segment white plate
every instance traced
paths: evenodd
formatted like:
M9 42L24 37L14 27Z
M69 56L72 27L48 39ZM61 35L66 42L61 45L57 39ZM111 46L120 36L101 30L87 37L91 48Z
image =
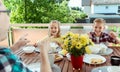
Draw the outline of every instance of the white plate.
M97 67L92 69L91 72L101 72L99 71L104 72L120 72L120 66L100 66L102 67Z
M103 62L97 63L95 64L101 64L105 62L106 62L106 60L103 56L99 55L91 54L85 54L83 60L83 62L90 64L92 64L91 61L92 58L99 59L103 60L101 61Z
M31 70L33 71L31 72L41 72L40 69L40 65L41 67L40 62L36 62L38 63L32 63L26 66ZM61 72L61 71L60 67L55 64L50 68L52 68L52 72Z
M36 63L32 63L26 66L30 69L31 70L33 71L31 72L40 72L40 62Z
M92 69L91 72L108 72L107 69L109 66L100 66L102 67L97 67Z
M120 72L120 66L109 66L107 69L108 72Z
M23 46L22 48L25 53L30 53L34 52L35 48L35 47L31 45L32 46L29 45L27 46Z

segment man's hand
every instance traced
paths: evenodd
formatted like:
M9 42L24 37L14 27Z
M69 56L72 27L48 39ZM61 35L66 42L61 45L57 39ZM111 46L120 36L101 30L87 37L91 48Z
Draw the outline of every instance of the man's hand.
M27 45L28 42L29 44L30 40L29 40L25 37L29 34L24 34L26 35L21 36L16 43L15 42L11 48L13 49L13 50L21 47Z
M40 41L37 43L37 47L41 49L39 50L44 53L45 51L47 54L50 48L50 42L48 38L48 40Z

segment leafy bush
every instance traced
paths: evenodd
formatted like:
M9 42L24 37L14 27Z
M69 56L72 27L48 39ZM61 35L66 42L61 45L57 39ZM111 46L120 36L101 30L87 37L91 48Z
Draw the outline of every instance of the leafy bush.
M80 18L80 14L79 13L81 12L77 11L72 13L69 8L68 5L68 1L64 0L66 1L60 0L60 2L57 2L57 0L4 0L4 2L7 7L7 8L11 10L11 23L48 23L52 20L58 20L63 23L73 23L75 20L75 18ZM81 14L81 18L84 18L83 14L82 16Z

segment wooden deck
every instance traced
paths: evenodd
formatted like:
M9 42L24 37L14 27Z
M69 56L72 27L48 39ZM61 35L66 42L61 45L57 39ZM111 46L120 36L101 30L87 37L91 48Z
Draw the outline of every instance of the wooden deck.
M102 64L96 65L92 65L84 63L83 64L82 68L80 71L76 71L78 72L91 72L91 70L97 67L107 66L111 66L110 61L110 57L114 55L116 56L120 56L120 47L110 47L113 49L113 53L109 55L102 55L106 58L106 62ZM24 63L25 61L25 64L36 63L36 62L40 62L38 54L39 56L39 53L37 53L26 54L21 50L23 49L20 49L14 52L14 53L21 57ZM65 57L64 56L63 60L59 61L60 62L55 62L55 64L56 64L61 68L62 72L77 72L75 71L77 70L73 70L71 62Z

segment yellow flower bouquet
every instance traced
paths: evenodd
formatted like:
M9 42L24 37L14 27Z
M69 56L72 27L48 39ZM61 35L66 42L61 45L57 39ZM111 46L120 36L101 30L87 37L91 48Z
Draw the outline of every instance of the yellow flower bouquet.
M93 45L94 44L91 40L90 38L89 40L89 36L86 34L75 34L71 32L68 32L68 33L63 36L62 35L63 43L63 49L67 50L69 54L70 53L72 55L76 56L80 56L85 54L86 53L91 53L90 48L89 50L89 45Z

